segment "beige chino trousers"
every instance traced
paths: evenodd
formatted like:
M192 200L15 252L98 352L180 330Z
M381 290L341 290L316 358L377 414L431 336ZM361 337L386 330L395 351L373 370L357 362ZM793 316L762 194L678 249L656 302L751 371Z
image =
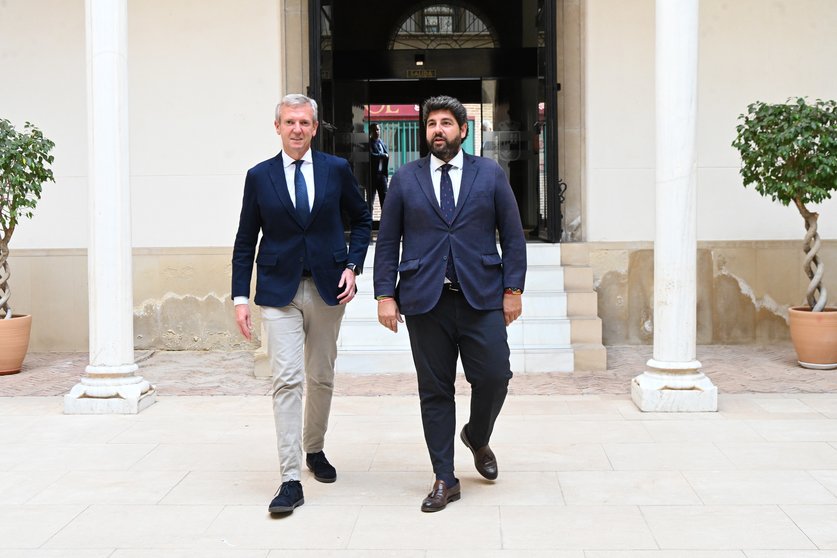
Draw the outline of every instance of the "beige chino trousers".
M343 305L329 306L320 297L313 279L306 277L301 280L297 293L289 305L282 307L262 307L262 319L266 326L269 359L271 364L273 405L282 482L301 480L302 452L315 453L323 449L333 392L334 368L337 352L336 343L345 309ZM303 388L306 394L303 420Z

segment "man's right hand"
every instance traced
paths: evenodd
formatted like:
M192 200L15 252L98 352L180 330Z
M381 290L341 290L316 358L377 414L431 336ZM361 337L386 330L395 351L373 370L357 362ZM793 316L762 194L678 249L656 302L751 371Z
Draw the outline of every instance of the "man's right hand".
M236 321L240 331L245 338L250 342L252 335L252 324L249 304L239 304L235 306Z
M398 322L403 323L403 319L394 298L390 298L378 301L378 321L385 327L396 333L398 330Z

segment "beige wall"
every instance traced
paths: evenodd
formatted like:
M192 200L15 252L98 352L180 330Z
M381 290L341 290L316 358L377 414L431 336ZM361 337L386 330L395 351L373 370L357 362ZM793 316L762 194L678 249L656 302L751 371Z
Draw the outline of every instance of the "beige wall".
M130 153L134 245L143 247L230 246L235 232L244 173L248 167L275 154L280 148L271 117L282 88L280 4L277 0L146 0L128 2ZM1 114L18 125L30 119L56 142L54 170L57 184L48 184L33 220L20 224L13 240L14 248L84 248L87 244L87 154L85 25L84 0L6 0L0 4L0 59L3 65L3 85L0 89Z
M739 159L732 146L737 117L753 101L781 102L792 95L837 99L837 72L832 71L837 55L837 43L833 31L837 26L837 11L834 0L700 0L700 42L698 148L698 239L703 240L766 240L799 238L802 224L795 209L783 207L760 197L753 189L743 189L738 173ZM645 241L654 239L654 0L586 0L584 4L585 36L584 47L586 147L586 241ZM828 239L837 236L837 199L822 204L821 234Z
M698 344L766 343L787 339L787 306L803 303L807 280L802 270L803 255L799 241L700 242L698 253ZM134 249L134 319L135 347L180 350L219 350L255 348L260 340L247 345L238 333L229 296L230 248L201 248L193 249ZM83 250L13 250L10 259L15 312L33 314L32 351L87 351L87 285L86 258ZM653 339L653 246L651 242L587 243L606 345L651 343ZM825 283L831 295L831 305L837 304L837 240L825 241L821 253L826 270Z
M302 91L307 84L307 2L303 0L146 0L129 3L129 62L136 347L241 348L229 304L229 248L234 236L244 171L280 148L272 124L273 106L284 91ZM736 117L752 100L780 101L793 94L837 98L837 72L827 71L837 57L837 13L833 0L701 0L699 164L699 342L760 342L786 336L782 308L800 301L803 281L798 253L803 224L793 208L778 207L739 185L737 156L731 146ZM607 344L650 341L651 243L654 237L654 0L558 0L561 174L568 181L566 224L581 220L568 238L590 242ZM17 311L34 313L33 346L34 350L85 350L87 346L87 292L86 288L87 200L86 80L83 0L6 0L0 3L0 55L5 83L0 90L1 114L17 123L33 120L56 142L56 185L48 185L34 219L20 224L12 244L12 300ZM821 232L827 240L837 235L837 201L822 204ZM825 257L829 281L837 270L832 239Z
M803 271L804 255L799 241L746 241L742 242L700 242L698 247L697 270L697 343L705 344L768 343L789 338L786 322L788 306L803 305L808 281ZM594 282L598 295L598 312L603 324L603 342L607 345L652 343L653 336L653 244L649 242L627 242L623 243L590 243L590 261L594 271ZM837 241L825 241L820 253L826 271L824 285L831 294L831 306L837 302Z

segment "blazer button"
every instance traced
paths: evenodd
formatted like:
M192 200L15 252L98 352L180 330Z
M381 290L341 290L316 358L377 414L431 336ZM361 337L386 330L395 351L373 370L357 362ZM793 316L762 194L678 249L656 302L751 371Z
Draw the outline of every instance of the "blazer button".
M447 256L444 256L443 259L443 261L446 261L447 260Z

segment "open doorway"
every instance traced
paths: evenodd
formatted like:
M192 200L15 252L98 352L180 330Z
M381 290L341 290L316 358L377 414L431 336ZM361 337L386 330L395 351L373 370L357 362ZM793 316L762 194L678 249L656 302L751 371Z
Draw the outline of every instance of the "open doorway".
M399 1L314 0L312 34L321 38L312 50L312 74L321 78L312 83L312 93L322 102L320 148L349 160L366 195L370 197L376 169L370 153L370 126L376 123L389 151L388 178L404 163L428 154L418 108L430 96L445 94L458 98L468 110L470 132L463 149L467 152L495 159L507 174L520 208L521 220L531 237L554 242L560 239L561 220L557 192L557 158L554 69L554 16L548 13L555 0L523 0L512 5L502 0L486 0L477 7L464 2L435 3ZM371 195L374 219L380 218L379 196Z

